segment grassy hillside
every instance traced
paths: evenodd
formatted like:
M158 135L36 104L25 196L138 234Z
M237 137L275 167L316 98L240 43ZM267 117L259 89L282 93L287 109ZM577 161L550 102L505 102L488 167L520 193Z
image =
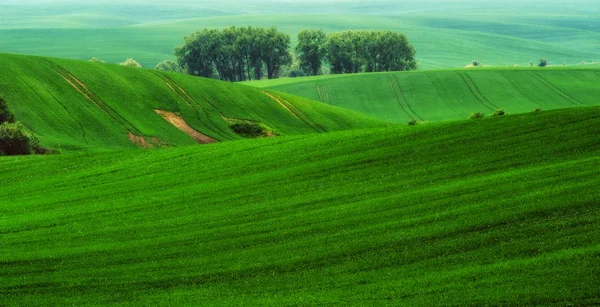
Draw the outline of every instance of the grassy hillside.
M578 108L451 123L297 136L141 152L132 151L4 158L0 160L0 247L0 297L5 305L71 305L116 303L126 305L296 305L319 304L361 305L386 304L411 305L600 305L600 196L599 192L600 108ZM131 72L108 66L104 70Z
M504 109L510 113L528 112L536 108L549 109L600 105L600 69L593 65L585 65L575 68L546 68L542 69L518 68L496 69L488 68L410 72L325 76L258 81L246 83L259 87L265 87L360 112L391 122L404 123L411 119L433 121L467 118L471 112L479 111L490 114L497 109Z
M193 144L202 139L184 133L195 130L209 140L222 141L242 138L230 129L228 123L246 121L258 123L278 134L300 134L380 126L384 123L359 114L283 94L274 93L245 86L193 77L181 74L166 74L148 70L78 61L11 55L0 55L0 96L5 98L16 117L39 136L43 145L60 149L103 148L118 148L140 146L151 146L155 147ZM176 128L172 123L190 126Z
M479 60L488 65L504 66L525 65L542 57L548 58L551 64L577 64L583 61L600 61L600 22L599 13L594 11L568 10L542 5L531 11L524 11L520 14L495 7L477 11L483 5L479 1L470 11L457 8L437 11L423 3L421 9L410 10L405 6L395 3L377 16L348 14L328 11L325 6L313 6L313 12L300 14L303 10L291 9L293 15L259 12L224 15L216 12L206 17L206 10L199 11L180 9L166 10L164 19L155 20L158 14L142 11L138 14L121 17L134 19L123 24L109 19L124 14L93 16L88 15L103 10L94 10L84 16L60 15L47 22L35 20L27 16L0 28L0 51L24 54L31 54L80 59L99 57L113 64L132 56L146 67L152 67L166 59L173 59L173 47L182 44L184 37L201 28L218 28L230 26L275 26L291 35L294 43L298 31L308 28L321 28L328 32L352 29L383 29L404 32L415 46L420 69L427 69L465 66L473 60ZM149 20L135 20L136 16L144 16L150 14ZM83 20L94 24L75 25ZM61 21L75 26L63 26ZM123 12L137 12L125 8ZM192 19L189 12L197 12Z

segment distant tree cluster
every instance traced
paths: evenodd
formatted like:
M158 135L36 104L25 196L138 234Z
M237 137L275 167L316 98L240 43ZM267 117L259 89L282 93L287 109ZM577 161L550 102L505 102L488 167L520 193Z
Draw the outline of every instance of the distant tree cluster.
M184 45L175 49L178 66L189 74L230 81L242 81L267 78L272 79L281 75L290 76L318 75L327 72L334 74L412 70L416 69L415 50L404 34L388 31L347 31L328 35L322 30L303 30L298 35L298 44L294 49L295 53L290 52L290 36L274 28L230 27L223 30L208 29L200 30L185 38ZM161 65L172 71L177 71L173 64Z
M403 71L416 69L417 65L415 58L415 50L404 34L388 31L346 31L329 35L326 46L327 52L327 59L331 68L331 73L336 74L369 72L394 71Z
M289 52L291 37L275 28L230 27L223 30L206 29L198 31L190 36L185 38L185 42L183 46L176 48L175 53L178 63L188 74L230 81L242 81L256 79L261 79L266 75L270 79L277 78L283 66L291 63L291 56Z

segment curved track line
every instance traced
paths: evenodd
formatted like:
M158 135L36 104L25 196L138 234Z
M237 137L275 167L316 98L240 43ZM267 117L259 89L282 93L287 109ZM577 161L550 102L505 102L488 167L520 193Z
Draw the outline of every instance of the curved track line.
M417 114L412 108L408 102L400 85L399 79L398 79L396 75L393 75L393 76L396 81L397 86L399 90L403 100L408 108L412 114L420 120L423 121L424 119Z
M405 114L409 116L412 120L413 119L415 118L406 110L399 97L393 84L391 77L388 75L385 76L388 78L389 84L399 105Z
M479 98L471 87L466 79L462 74L457 72L457 73L461 78L471 93L474 98L481 104L487 108L492 111L494 111L494 109L487 105L484 101Z
M322 102L324 102L323 99L322 93L320 89L319 85L316 86L317 88L321 103Z
M85 143L89 144L88 140L86 138L86 133L84 128L82 124L71 114L63 103L55 97L52 93L48 92L49 95L53 97L56 101L65 111L73 120L75 122L79 125L82 131L82 137ZM6 69L19 78L30 89L32 93L36 93L34 94L41 100L39 101L44 101L44 100L38 92L32 87L30 83L23 78L20 74L15 74L10 68L6 67Z
M282 98L274 95L265 91L262 92L278 103L291 114L299 120L303 122L308 126L314 130L318 132L326 132L326 130L318 124L313 121L301 111L297 109L294 105ZM300 117L300 115L304 116L306 119ZM309 121L312 122L313 125L310 124ZM293 108L296 112L292 111ZM319 129L315 128L316 125ZM323 131L319 131L320 128Z
M485 96L477 85L469 74L465 72L464 75L465 76L467 77L478 93L488 104L492 106L496 109L499 107L494 104Z
M587 104L584 104L575 99L571 96L550 82L537 73L530 72L531 75L537 78L542 82L549 88L559 95L560 96L561 96L566 100L570 100L571 103L577 104L585 106Z
M218 123L213 120L211 114L199 103L195 100L176 82L172 79L165 75L156 72L155 74L160 78L166 83L167 83L172 90L193 109L196 114L197 119L204 124L199 112L194 106L198 107L204 114L205 118L208 122L210 126L205 126L211 131L213 135L217 135L223 139L231 139L231 137L228 137L228 131L223 130ZM211 103L202 97L201 97L207 104L218 112L223 117L223 113ZM221 141L215 137L210 137L218 141ZM179 93L177 89L180 91Z
M331 101L330 96L328 92L328 90L326 86L324 86L326 95L329 105L331 105Z

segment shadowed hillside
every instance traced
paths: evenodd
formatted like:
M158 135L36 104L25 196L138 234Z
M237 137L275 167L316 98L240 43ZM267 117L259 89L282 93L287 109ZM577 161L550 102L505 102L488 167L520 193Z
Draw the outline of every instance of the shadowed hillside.
M250 87L178 74L169 74L148 70L79 61L11 55L0 55L0 96L5 98L16 117L39 136L44 145L61 149L143 147L160 147L241 139L230 127L232 123L241 122L255 123L277 135L313 133L358 128L382 126L383 122L359 114L313 102L286 94L275 93Z

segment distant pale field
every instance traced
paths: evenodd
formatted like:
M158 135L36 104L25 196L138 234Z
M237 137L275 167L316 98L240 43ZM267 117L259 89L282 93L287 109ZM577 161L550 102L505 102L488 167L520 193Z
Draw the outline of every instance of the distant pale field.
M226 11L222 6L211 9L184 10L166 9L157 12L149 10L130 15L125 12L99 8L93 13L65 13L57 8L54 15L48 16L41 9L26 16L20 16L18 11L0 5L0 52L39 55L79 59L98 57L108 62L115 63L132 56L146 67L153 67L162 60L173 59L173 48L183 43L183 38L196 30L207 27L218 28L229 26L275 26L291 35L293 45L298 31L308 28L321 28L328 32L356 29L392 30L406 33L410 41L415 45L420 69L427 69L464 66L476 59L487 65L500 66L525 66L545 56L551 64L578 64L584 61L600 61L600 13L579 11L560 12L557 7L536 13L515 12L499 8L489 8L481 12L472 11L397 11L390 6L390 16L361 15L351 14L336 15L332 9L321 10L329 15L314 15L320 11L315 9L309 13L297 15L276 14L260 15L255 9L236 12ZM295 13L281 9L284 13ZM241 13L254 15L232 15Z

